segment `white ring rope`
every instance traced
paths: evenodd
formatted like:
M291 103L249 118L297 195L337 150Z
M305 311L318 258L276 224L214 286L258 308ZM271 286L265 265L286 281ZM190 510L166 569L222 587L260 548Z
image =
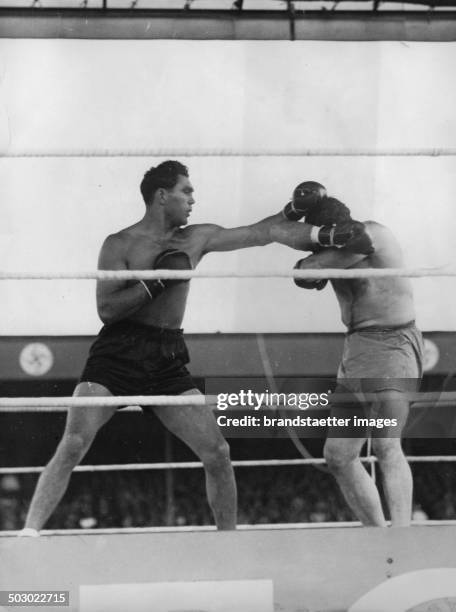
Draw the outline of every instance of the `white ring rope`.
M0 153L0 157L11 158L72 158L89 157L104 158L127 157L156 157L177 158L187 157L191 158L212 157L347 157L429 157L456 156L456 148L448 147L398 148L341 148L337 147L327 148L269 148L254 148L246 150L237 148L201 148L197 150L188 148L167 148L121 149L117 148L81 149L17 149L11 148Z
M142 463L79 465L74 468L73 472L91 473L100 472L125 471L143 471L177 469L198 469L203 467L203 463L196 461L191 461L187 462L164 462ZM232 460L233 467L273 467L322 465L327 463L324 458L301 458L297 459L269 459L247 460ZM406 459L411 463L452 463L456 462L456 455L426 456L422 456L407 456ZM26 467L0 467L0 474L6 475L11 474L22 474L41 473L45 468L45 466L28 466ZM373 464L379 460L374 456L360 457L361 462Z
M108 407L131 406L174 406L205 405L217 399L211 400L211 396L197 395L180 395L172 396L168 395L154 396L109 396L103 397L97 396L83 397L79 396L75 397L22 397L0 398L0 408L11 408L14 413L16 408L24 407L37 408L49 408L54 411L55 408L72 407Z
M0 397L0 412L53 412L64 411L68 407L111 407L134 406L217 406L218 395L206 395L200 395L110 396L26 397ZM418 408L422 404L433 407L436 403L443 406L450 406L456 404L456 391L435 392L401 393ZM307 409L296 407L296 397L299 393L289 394L282 392L268 394L272 396L280 395L280 401L263 404L264 408L273 410L279 408L290 411L294 410L303 414L310 410L318 410L328 408L321 406L311 406ZM351 400L350 394L339 393L330 395L330 401L343 403ZM242 405L238 404L234 406L229 406L229 410L252 411L252 413L257 414L249 404ZM379 397L374 393L362 393L362 401L376 401ZM292 400L290 404L281 401L288 398ZM220 414L224 414L224 410L219 409Z
M89 280L93 279L102 280L148 280L160 278L188 280L194 278L299 278L303 279L342 278L350 279L378 277L424 277L428 276L443 277L451 277L456 276L456 267L442 266L431 268L385 268L341 269L327 268L307 270L296 270L292 269L271 271L232 271L220 270L209 272L197 270L105 270L72 272L44 271L30 272L0 271L0 280Z
M168 278L173 279L212 278L260 278L267 277L315 279L326 278L413 277L435 276L442 277L456 276L456 269L447 266L436 268L396 268L352 270L331 269L309 270L292 270L272 272L233 272L219 271L210 273L198 271L145 270L77 272L30 272L0 272L0 280L90 280L119 280ZM182 406L215 404L217 396L185 395L181 396L131 396L109 397L64 397L0 398L0 412L54 412L65 411L70 407L110 407L127 406L124 411L141 411L140 406ZM203 467L202 462L187 462L81 465L75 467L73 472L143 471L148 470L191 469ZM286 153L276 153L280 155L417 155L456 155L456 150L433 150L392 152L370 151L338 151ZM319 465L326 464L325 458L302 458L281 460L254 460L232 461L233 467L265 467ZM408 394L415 407L434 407L436 401L441 405L452 405L456 400L456 392ZM115 151L86 153L79 152L31 153L17 152L0 155L4 157L71 157L86 156L109 157L120 156ZM41 473L45 466L28 466L24 467L0 467L0 475ZM407 456L408 462L456 462L456 456ZM361 458L362 462L374 465L377 459L371 455ZM275 155L273 152L252 152L244 155ZM121 156L140 156L140 152L123 152ZM217 154L229 156L234 154L226 151ZM151 157L150 151L142 154ZM198 156L210 155L199 152ZM278 406L266 406L271 409ZM155 154L163 156L163 152Z
M73 404L63 405L61 401L58 406L40 405L29 406L25 405L11 406L9 401L4 404L0 398L0 414L5 413L66 413ZM423 410L436 408L436 401L413 400L410 407L414 409L418 408ZM193 402L184 402L177 404L173 400L166 404L148 400L147 402L142 402L142 406L167 405L167 406L178 405L204 405L206 402L197 403ZM128 404L121 403L122 409L118 414L123 414L129 412L142 412L141 404ZM452 407L456 404L456 399L438 400L439 408ZM266 406L266 409L274 410L277 408L290 411L295 410L300 413L300 408L288 407L281 405ZM25 397L24 404L31 403ZM89 407L88 403L84 402L83 407ZM99 403L95 403L92 407L98 407ZM118 405L116 404L109 404L110 407ZM313 410L318 410L318 407L314 407ZM209 401L206 405L210 405Z

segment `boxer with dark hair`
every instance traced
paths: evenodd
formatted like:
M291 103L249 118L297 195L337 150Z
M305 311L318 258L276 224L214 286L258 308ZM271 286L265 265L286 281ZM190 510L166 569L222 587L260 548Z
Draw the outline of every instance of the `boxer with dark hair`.
M383 480L383 488L392 526L409 526L411 519L412 497L412 475L401 445L401 434L409 412L408 392L416 391L422 374L422 337L414 322L415 314L411 284L408 279L400 277L372 277L368 278L330 280L341 308L342 320L347 329L343 354L337 377L336 398L332 405L331 416L348 418L352 426L345 428L330 427L324 450L325 458L341 489L349 506L364 525L385 526L386 522L378 490L373 480L361 464L360 453L368 435L372 436L373 451L377 457ZM370 248L365 234L358 236L357 253L344 248L321 249L313 247L313 254L297 262L296 269L307 270L322 268L395 268L403 266L403 255L399 244L389 229L373 221L366 221L364 226L371 243ZM306 216L306 221L313 224L347 223L351 218L349 209L336 199L327 197ZM301 288L322 290L329 281L296 279L295 283ZM367 429L360 420L367 417L369 425L379 419L390 426ZM369 395L366 401L362 401L365 393Z
M189 280L165 280L135 281L111 280L97 282L97 309L104 326L91 348L88 360L74 394L79 397L122 395L191 395L199 393L186 366L189 360L181 328L189 290ZM145 216L135 224L107 237L100 252L99 265L100 270L147 270L151 269L192 270L205 254L216 251L227 251L278 242L299 250L310 250L313 245L328 246L356 243L361 229L351 222L334 227L317 227L288 220L287 213L279 213L251 225L230 229L211 224L187 225L189 216L195 203L193 187L186 166L176 161L166 161L146 172L140 187L146 207ZM202 461L205 470L208 499L219 529L234 529L236 522L236 487L227 444L218 427L211 409L205 406L188 405L169 408L158 406L150 408L170 431L186 443ZM65 431L55 454L40 477L31 504L26 522L26 533L32 534L43 526L66 490L72 470L84 456L101 426L111 418L117 408L111 407L71 407L68 412ZM308 204L313 205L323 196L312 189L294 195L296 206L304 210Z

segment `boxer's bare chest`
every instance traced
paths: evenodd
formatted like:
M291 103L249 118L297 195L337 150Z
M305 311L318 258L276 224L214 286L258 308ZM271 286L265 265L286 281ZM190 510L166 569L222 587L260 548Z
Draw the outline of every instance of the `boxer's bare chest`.
M138 235L133 235L128 237L125 243L125 249L124 253L126 265L128 269L148 269L153 268L155 260L159 254L166 250L173 249L186 252L192 262L192 266L195 267L201 257L201 252L202 248L196 236L182 230L178 230L170 236Z

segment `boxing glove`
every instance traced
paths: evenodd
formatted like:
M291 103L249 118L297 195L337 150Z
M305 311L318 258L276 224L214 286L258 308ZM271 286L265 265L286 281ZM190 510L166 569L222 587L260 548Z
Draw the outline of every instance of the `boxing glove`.
M192 270L192 265L189 256L183 251L176 249L167 249L158 255L153 264L153 269L176 270ZM167 288L183 282L189 282L184 279L153 279L151 280L144 280L140 281L143 285L151 298L152 299L156 298L159 295Z
M356 253L368 255L373 253L375 250L371 238L367 232L364 224L357 221L353 221L353 236L347 241L345 245L345 249L351 252Z
M311 290L314 289L318 291L323 290L329 281L326 279L306 279L294 278L294 282L298 287ZM306 259L301 259L295 264L294 269L300 269L300 263Z
M291 201L287 203L282 212L286 219L292 221L297 221L303 218L314 207L320 203L323 198L327 195L325 187L317 182L311 181L307 181L300 184L295 189Z
M329 226L313 227L311 233L311 241L323 247L345 247L352 252L364 254L371 254L374 250L371 239L367 233L364 224L360 222L352 220L335 225Z

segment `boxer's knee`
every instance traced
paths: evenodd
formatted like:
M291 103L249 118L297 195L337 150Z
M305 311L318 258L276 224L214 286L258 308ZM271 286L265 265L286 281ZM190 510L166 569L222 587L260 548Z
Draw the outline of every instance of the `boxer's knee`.
M324 457L330 471L335 474L339 473L343 471L359 458L359 450L355 445L347 444L347 440L335 439L329 438L326 442L324 448Z
M205 468L210 471L218 471L231 465L230 454L230 448L225 439L219 439L208 444L199 451L199 456Z
M396 462L404 457L400 438L377 438L372 440L372 449L374 454L377 458L380 465L391 464L395 464Z

